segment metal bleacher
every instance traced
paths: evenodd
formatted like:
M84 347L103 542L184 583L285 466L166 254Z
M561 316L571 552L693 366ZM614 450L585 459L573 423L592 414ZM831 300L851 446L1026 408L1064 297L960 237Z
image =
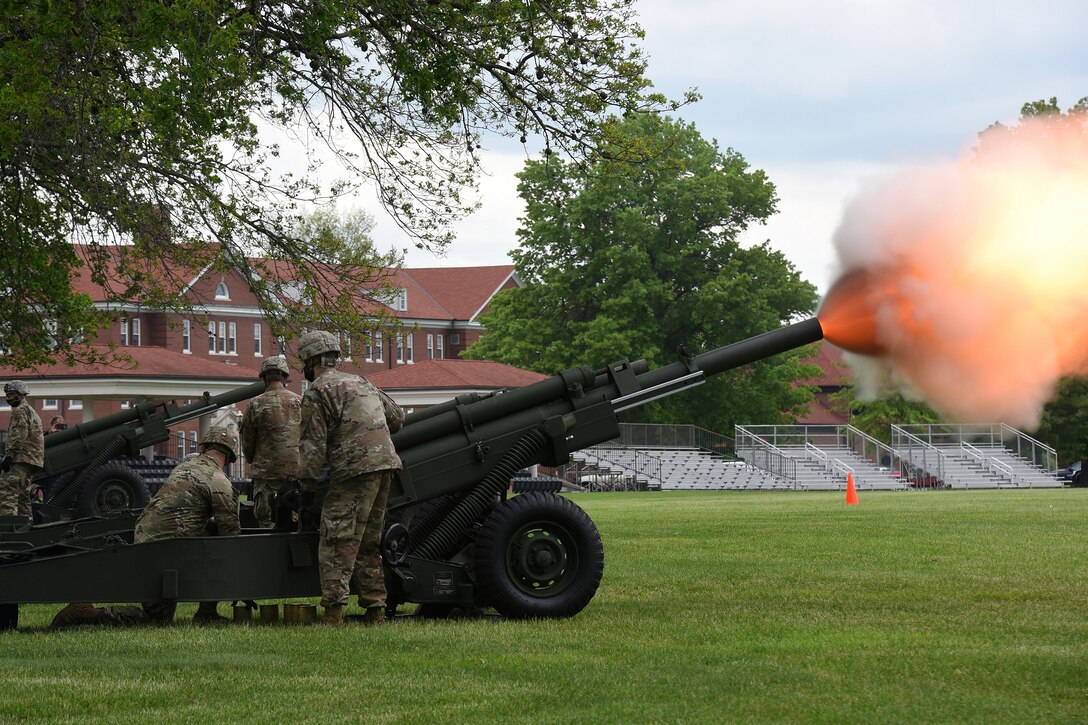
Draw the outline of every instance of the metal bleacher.
M704 489L753 490L844 490L851 476L857 489L994 488L1047 488L1063 486L1056 474L1057 458L1054 449L1007 425L956 425L892 426L892 445L885 444L848 425L795 425L737 426L734 440L691 426L662 426L622 424L619 440L573 453L571 465L559 474L589 490L681 490Z

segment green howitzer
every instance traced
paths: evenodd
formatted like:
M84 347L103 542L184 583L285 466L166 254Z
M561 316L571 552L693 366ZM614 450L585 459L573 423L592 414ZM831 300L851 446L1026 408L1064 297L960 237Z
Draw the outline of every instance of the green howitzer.
M392 484L381 548L388 594L388 616L404 603L416 603L419 616L442 616L489 607L510 618L565 617L581 611L596 593L603 571L603 545L595 525L581 508L556 493L533 492L506 497L514 473L534 464L557 466L570 461L570 453L618 437L620 412L701 384L709 377L822 339L820 321L811 319L696 356L681 350L680 361L652 370L645 363L621 360L600 369L576 368L521 389L486 395L466 395L410 415L393 439L404 465ZM297 492L281 497L277 530L244 529L241 536L162 540L132 546L133 511L59 524L0 536L0 602L0 628L16 626L19 603L86 601L227 601L319 596L316 520L321 500Z
M35 477L37 482L51 481L43 503L35 505L35 520L42 522L58 521L78 516L104 516L113 512L144 507L149 497L147 485L136 472L111 460L121 456L137 456L142 449L169 440L171 427L260 394L264 389L263 383L258 382L214 396L207 393L191 404L180 406L174 401L155 402L139 401L130 409L68 428L45 437L45 467Z

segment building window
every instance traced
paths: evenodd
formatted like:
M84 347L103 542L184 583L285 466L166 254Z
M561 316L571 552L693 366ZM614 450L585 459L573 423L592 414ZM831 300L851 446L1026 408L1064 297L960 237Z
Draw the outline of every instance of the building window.
M59 399L42 399L42 410L55 410L59 409Z
M373 362L373 332L367 332L364 337L365 357L365 362Z
M301 382L301 392L304 396L310 385L309 381L304 378Z
M120 322L120 346L126 346L129 344L129 322L127 318L123 318Z
M443 334L439 334L436 338L437 348L437 359L444 359L444 340L445 336Z
M209 353L215 353L216 349L216 336L215 338L216 322L210 321L208 328L208 336Z
M182 323L182 350L184 353L191 354L191 321L186 319Z
M395 342L395 359L398 364L403 364L404 360L404 336L397 336Z
M414 335L410 333L406 335L406 362L409 364L414 364Z
M387 299L390 300L389 305L393 310L400 311L407 311L407 291L403 288L398 289L389 291Z
M190 443L189 452L193 453L198 452L197 441L197 431L193 430L194 431L189 431L189 437Z
M228 343L227 352L230 354L236 354L237 352L236 342L237 334L237 326L235 322L230 322L228 327L229 331L228 336Z
M255 323L253 328L254 340L254 355L259 357L262 353L262 325L259 323Z
M380 332L374 332L374 362L382 362L384 357L383 340L383 334Z
M426 340L427 342L427 360L431 360L434 359L434 334L427 334Z
M218 284L215 291L215 299L220 300L230 300L229 290L225 282L221 280Z
M184 458L186 451L186 440L184 432L177 435L177 458L179 461Z
M141 346L141 321L138 317L131 320L131 345L136 346Z
M341 340L341 357L347 361L352 361L352 339L350 334L346 332L342 332L340 336Z
M120 405L121 409L129 409L131 406L131 401L129 400L122 400Z
M83 403L82 399L76 399L74 400L68 400L68 410L83 410Z
M279 353L278 353L281 357L286 356L286 346L285 337L281 335L277 337L277 340Z
M220 321L218 324L218 353L225 353L227 348L226 341L226 322Z

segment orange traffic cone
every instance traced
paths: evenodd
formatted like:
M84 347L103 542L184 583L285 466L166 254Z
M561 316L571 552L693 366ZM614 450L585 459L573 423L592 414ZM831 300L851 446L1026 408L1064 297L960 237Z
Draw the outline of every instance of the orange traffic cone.
M852 472L848 474L847 482L846 503L848 505L858 505L859 501L855 487Z

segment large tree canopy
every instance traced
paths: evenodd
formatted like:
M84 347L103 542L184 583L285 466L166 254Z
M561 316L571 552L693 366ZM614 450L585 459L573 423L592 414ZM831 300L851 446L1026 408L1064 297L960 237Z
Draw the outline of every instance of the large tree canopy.
M500 293L483 321L488 333L467 352L473 357L495 360L548 373L579 365L601 366L621 358L643 358L655 366L673 362L682 343L696 353L777 328L783 322L814 309L817 292L782 255L765 244L744 249L737 240L742 231L775 212L776 191L763 172L750 169L742 155L703 139L693 126L656 115L629 115L613 127L614 153L585 166L552 159L528 163L520 175L519 191L527 206L519 245L512 255L525 287ZM793 386L793 380L814 374L800 367L795 353L712 378L698 393L679 395L643 409L636 419L691 423L728 433L735 422L776 422L788 420L812 398L810 390ZM615 160L634 149L648 161L637 163Z
M582 0L465 2L454 0L348 2L344 0L94 0L17 0L6 3L0 22L0 229L4 245L0 272L9 284L0 291L0 348L9 350L8 364L31 365L67 349L70 337L90 339L102 319L88 312L88 299L71 294L69 272L83 263L70 244L126 245L110 288L113 297L156 307L179 305L176 284L123 256L198 268L246 270L254 256L293 263L267 266L248 276L266 314L281 328L302 323L279 310L285 291L307 287L303 312L318 321L344 299L322 291L328 281L366 284L370 258L333 255L349 264L330 275L326 254L295 233L300 202L328 198L363 183L373 184L384 207L422 245L439 251L449 240L449 224L474 206L464 192L475 184L482 136L493 131L579 159L600 145L600 121L611 111L671 107L648 89L631 0ZM329 146L345 164L343 183L330 183L338 174L303 163L281 176L270 163L283 151L268 140L288 135ZM88 273L101 278L108 270L95 265L93 254ZM42 318L57 322L46 333ZM293 280L279 276L290 267Z

